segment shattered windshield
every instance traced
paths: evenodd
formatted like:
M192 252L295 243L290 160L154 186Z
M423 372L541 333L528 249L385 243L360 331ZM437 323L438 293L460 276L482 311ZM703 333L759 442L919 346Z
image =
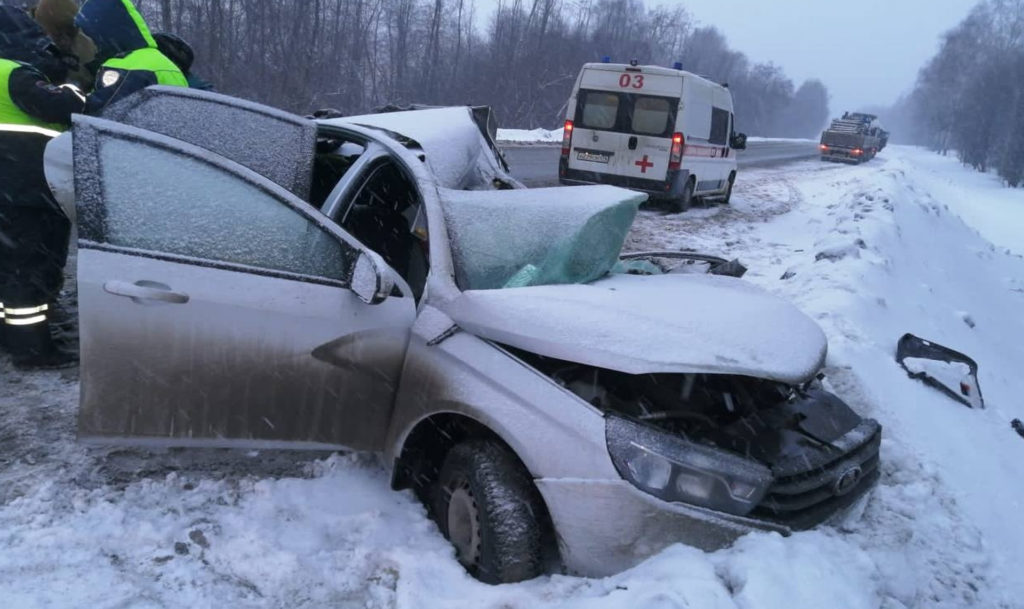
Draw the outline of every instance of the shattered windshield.
M443 191L443 201L458 285L463 290L480 290L557 284L586 283L597 279L613 270L640 204L647 196L607 186L589 186L570 189L541 189L471 192Z

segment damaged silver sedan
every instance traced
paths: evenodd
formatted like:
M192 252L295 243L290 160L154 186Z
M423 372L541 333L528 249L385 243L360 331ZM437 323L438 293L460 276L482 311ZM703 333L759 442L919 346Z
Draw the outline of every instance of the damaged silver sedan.
M859 416L819 384L827 346L823 332L795 307L735 277L691 272L662 258L619 255L643 195L608 186L524 190L508 175L481 114L462 107L312 121L220 94L154 87L116 107L104 118L76 117L73 131L51 143L46 166L55 194L77 214L82 380L79 432L82 441L164 446L380 450L391 470L394 488L413 488L472 575L492 583L526 580L554 567L592 576L615 573L678 541L713 550L754 529L786 533L830 521L866 495L878 478L879 424Z

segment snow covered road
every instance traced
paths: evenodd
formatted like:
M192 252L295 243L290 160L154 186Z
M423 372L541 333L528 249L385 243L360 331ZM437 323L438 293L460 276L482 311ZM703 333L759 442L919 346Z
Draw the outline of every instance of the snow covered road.
M690 249L737 258L750 268L746 278L791 300L821 324L829 338L828 383L856 409L884 424L883 478L861 513L843 525L792 535L754 534L715 554L675 545L626 573L600 580L556 575L521 584L489 587L468 578L412 493L393 493L375 456L175 451L154 454L84 447L74 442L73 417L78 394L75 371L18 374L0 358L0 607L388 607L799 608L1024 607L1023 443L1009 421L1023 416L1024 314L1024 192L999 188L993 178L964 171L955 161L910 148L891 147L871 163L857 167L811 162L741 172L731 207L696 208L681 216L642 211L626 249ZM906 376L893 360L897 339L909 331L963 351L978 360L987 410L970 410Z

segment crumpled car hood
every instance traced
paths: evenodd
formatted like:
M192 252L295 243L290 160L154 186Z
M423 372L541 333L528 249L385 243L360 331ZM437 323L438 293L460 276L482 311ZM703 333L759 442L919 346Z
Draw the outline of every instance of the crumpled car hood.
M794 384L810 379L823 365L828 346L823 332L813 321L789 303L753 285L734 278L707 275L671 274L651 276L613 275L590 284L558 285L467 291L441 308L463 329L480 337L545 356L634 374L687 372L744 375Z
M424 151L427 164L442 187L460 190L471 190L493 188L491 182L494 178L511 179L501 167L473 119L471 109L466 106L457 106L345 117L321 121L325 124L347 125L351 124L382 129L393 132L414 140Z

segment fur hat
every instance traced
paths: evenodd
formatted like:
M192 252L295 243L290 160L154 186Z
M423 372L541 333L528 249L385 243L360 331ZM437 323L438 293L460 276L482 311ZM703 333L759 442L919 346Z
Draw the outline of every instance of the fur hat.
M39 0L33 12L34 17L48 35L62 51L77 57L81 65L89 64L96 57L96 47L92 40L82 32L75 24L75 18L78 13L78 6L74 0Z

